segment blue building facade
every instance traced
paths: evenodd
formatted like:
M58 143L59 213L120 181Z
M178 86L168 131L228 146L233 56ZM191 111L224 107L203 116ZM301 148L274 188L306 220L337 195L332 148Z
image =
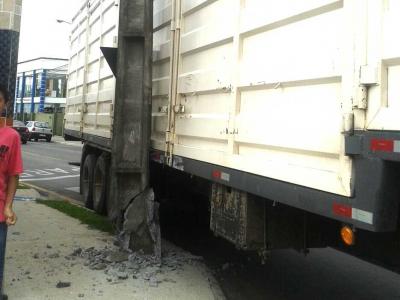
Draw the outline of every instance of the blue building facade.
M65 107L66 100L68 61L64 59L44 58L39 58L32 60L19 63L19 71L17 76L15 101L14 108L15 113L22 115L27 113L62 112Z

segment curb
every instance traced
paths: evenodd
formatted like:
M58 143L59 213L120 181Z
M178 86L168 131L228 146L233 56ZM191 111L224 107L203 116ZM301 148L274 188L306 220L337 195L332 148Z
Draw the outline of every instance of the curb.
M39 187L35 185L30 183L24 182L24 185L36 190L39 192L40 192L48 194L48 196L51 196L64 201L72 203L76 205L82 206L84 207L83 203L75 199L60 194L41 187Z

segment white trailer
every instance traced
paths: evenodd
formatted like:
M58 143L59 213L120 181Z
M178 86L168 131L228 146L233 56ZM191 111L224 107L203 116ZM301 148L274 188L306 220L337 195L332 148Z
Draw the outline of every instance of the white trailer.
M227 217L227 206L218 201L224 199L250 211L253 196L274 204L278 203L340 224L373 232L397 232L399 190L397 184L400 156L400 42L396 34L400 24L400 2L396 0L311 0L307 1L279 0L154 0L151 158L155 162L202 179L212 185L211 208L211 228L217 233L246 248L249 243L237 238L244 232L250 235L244 225L228 234L226 222L218 221ZM115 79L99 47L118 47L118 0L91 0L86 3L74 19L73 24L65 132L68 137L82 139L92 147L107 151L113 138L113 110L115 98ZM229 196L228 190L233 189L235 197ZM233 219L243 219L234 213ZM129 153L129 147L120 150ZM263 201L258 199L256 207Z

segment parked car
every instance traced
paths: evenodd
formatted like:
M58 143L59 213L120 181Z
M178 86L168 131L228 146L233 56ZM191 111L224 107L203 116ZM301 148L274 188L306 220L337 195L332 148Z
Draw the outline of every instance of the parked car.
M48 142L52 142L51 141L53 134L52 130L47 122L33 121L28 121L26 125L30 133L30 139L33 140L37 141L40 139L44 139Z
M17 120L13 120L13 127L19 134L21 138L21 142L24 144L26 144L30 138L30 133L26 125L22 122Z

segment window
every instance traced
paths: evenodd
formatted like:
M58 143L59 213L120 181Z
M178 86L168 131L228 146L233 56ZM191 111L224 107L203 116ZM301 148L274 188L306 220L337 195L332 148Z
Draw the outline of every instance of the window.
M33 126L40 128L49 128L49 124L46 122L35 122L35 125Z
M18 88L17 97L20 98L22 94L22 77L23 76L19 77L18 84Z
M66 96L66 85L67 87L66 75L53 74L49 73L48 78L46 82L46 97L59 98L65 98Z
M35 86L36 90L35 95L36 97L40 97L40 93L41 81L41 74L37 74L36 77L36 84Z
M26 77L25 80L25 92L24 96L27 97L31 97L32 95L32 91L33 77Z

